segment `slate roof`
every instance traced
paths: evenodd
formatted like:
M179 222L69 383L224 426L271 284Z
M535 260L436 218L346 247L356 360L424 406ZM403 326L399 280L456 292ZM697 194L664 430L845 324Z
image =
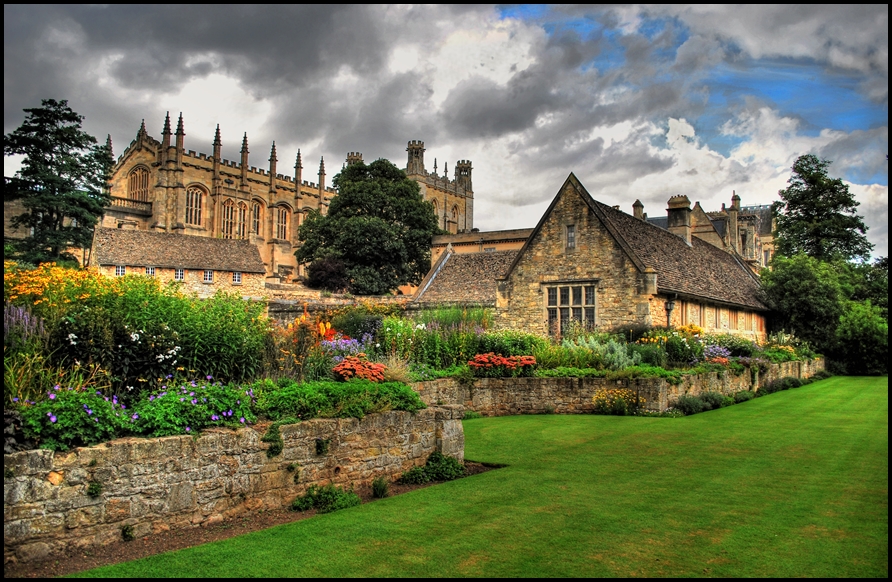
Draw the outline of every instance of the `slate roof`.
M161 268L177 268L255 273L266 273L258 248L248 240L235 240L135 230L97 228L95 242L96 264L103 265L149 266Z
M568 181L573 186L637 267L643 272L645 268L652 267L657 273L658 292L662 294L676 293L682 295L759 310L767 310L766 306L759 300L760 284L757 278L739 257L694 237L690 246L680 237L660 227L594 200L572 172L559 192L563 192ZM534 231L539 230L554 206L559 196L557 196ZM518 262L516 258L504 276L508 276ZM529 245L529 241L519 252L523 253Z
M432 267L431 272L420 285L413 301L420 304L458 303L488 305L494 305L496 297L496 279L504 274L513 261L519 251L515 250L459 254L447 249Z

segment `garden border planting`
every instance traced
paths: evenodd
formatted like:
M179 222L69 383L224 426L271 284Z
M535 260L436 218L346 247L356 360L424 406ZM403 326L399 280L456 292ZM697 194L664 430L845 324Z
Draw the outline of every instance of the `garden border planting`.
M433 451L462 461L464 456L463 409L459 406L445 406L412 412L393 411L371 414L361 419L316 419L279 427L284 445L280 455L268 458L262 432L249 427L236 430L210 429L197 436L117 439L103 445L60 452L33 450L4 455L4 560L30 561L43 558L68 547L86 547L119 541L128 533L137 538L161 531L215 523L243 513L286 506L313 485L337 484L344 486L367 484L382 476L394 480L407 470L424 464ZM317 439L331 439L326 452L318 454ZM91 496L88 492L91 483L101 483L101 493Z
M746 372L738 375L730 371L683 375L680 384L674 385L661 378L645 378L623 379L561 377L549 378L534 377L516 378L483 378L470 381L448 378L410 384L427 406L444 405L459 405L484 416L500 416L524 414L579 414L595 412L595 405L592 400L598 390L619 387L634 390L643 401L642 408L649 411L662 412L673 406L679 397L685 395L695 396L708 392L716 392L729 396L742 391L756 391L769 382L785 377L808 378L824 368L824 359L819 358L809 361L792 361L769 365L768 371L762 374Z

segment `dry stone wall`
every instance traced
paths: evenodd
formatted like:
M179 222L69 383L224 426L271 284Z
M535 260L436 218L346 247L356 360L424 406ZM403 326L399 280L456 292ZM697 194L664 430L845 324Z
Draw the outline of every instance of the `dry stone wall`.
M479 379L470 384L465 384L451 378L416 383L411 386L429 406L446 404L459 405L486 416L551 413L564 414L590 413L594 411L592 398L599 389L625 388L636 392L645 401L644 408L653 411L664 411L675 404L680 395L700 395L705 392L718 392L730 396L739 391L756 390L770 381L784 377L808 378L824 368L824 360L817 359L806 362L789 362L771 365L768 371L761 375L747 372L737 375L729 371L685 376L680 384L674 385L660 378L646 378L619 380L610 380L603 378L519 378Z
M270 459L265 455L269 445L260 440L263 435L251 428L209 430L196 437L178 436L151 439L125 438L98 446L55 453L44 449L4 455L4 561L41 559L69 547L89 547L121 540L123 526L130 526L137 537L171 529L216 523L235 515L287 505L314 484L363 485L380 476L392 479L414 466L422 465L434 450L463 461L464 447L461 406L445 406L412 413L395 411L369 415L362 419L318 419L280 427L284 445L282 453ZM91 482L100 483L102 492L93 497L86 492ZM317 455L317 439L330 439L325 453Z

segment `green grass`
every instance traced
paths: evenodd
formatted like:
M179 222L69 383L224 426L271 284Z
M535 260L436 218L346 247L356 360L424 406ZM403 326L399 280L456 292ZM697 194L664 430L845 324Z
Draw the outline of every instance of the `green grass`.
M648 418L542 415L465 420L467 458L510 465L506 468L244 536L84 573L91 576L254 577L313 576L416 577L455 576L496 577L538 576L881 577L888 575L888 378L834 378L723 409L683 418Z

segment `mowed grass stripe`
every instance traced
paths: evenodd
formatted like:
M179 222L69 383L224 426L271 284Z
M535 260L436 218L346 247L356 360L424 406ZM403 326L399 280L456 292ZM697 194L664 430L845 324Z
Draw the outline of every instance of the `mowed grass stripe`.
M454 576L726 576L886 577L888 571L888 379L884 378L834 378L716 411L679 419L541 415L465 420L467 458L510 465L506 468L237 538L83 573L92 576L356 576L423 577Z

